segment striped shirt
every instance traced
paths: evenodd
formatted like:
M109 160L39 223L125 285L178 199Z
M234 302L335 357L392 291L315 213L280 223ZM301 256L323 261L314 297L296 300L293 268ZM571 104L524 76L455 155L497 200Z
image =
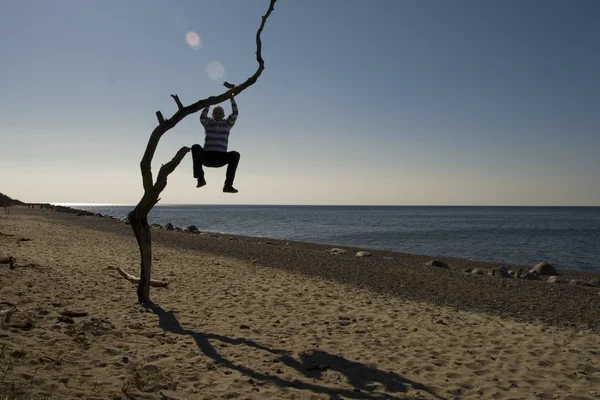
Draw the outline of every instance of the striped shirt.
M228 117L229 118L218 121L208 116L209 107L202 110L200 117L200 121L205 129L205 136L204 151L208 151L227 152L228 141L230 130L235 124L238 114L238 109L235 100L231 97L232 112Z

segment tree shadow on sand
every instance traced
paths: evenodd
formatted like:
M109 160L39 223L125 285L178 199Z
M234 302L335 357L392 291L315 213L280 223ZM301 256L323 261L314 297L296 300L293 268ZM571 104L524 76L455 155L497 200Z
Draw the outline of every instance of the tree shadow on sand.
M307 353L301 353L298 360L291 356L289 351L278 349L273 349L250 340L242 338L237 339L215 334L192 331L183 328L172 311L167 311L151 302L147 307L159 317L159 327L165 331L175 334L189 336L195 340L197 346L204 354L215 362L256 380L272 382L280 387L310 391L314 393L329 395L333 399L349 398L354 399L392 399L396 397L387 394L374 392L378 385L383 385L388 392L399 394L404 394L411 390L418 390L428 394L437 399L443 399L426 386L412 381L392 372L386 372L320 350ZM336 371L345 376L355 389L350 390L324 386L296 379L292 380L287 380L280 377L259 372L233 362L223 357L209 341L214 340L237 346L244 345L279 356L279 361L294 369L313 382L322 377L325 371Z

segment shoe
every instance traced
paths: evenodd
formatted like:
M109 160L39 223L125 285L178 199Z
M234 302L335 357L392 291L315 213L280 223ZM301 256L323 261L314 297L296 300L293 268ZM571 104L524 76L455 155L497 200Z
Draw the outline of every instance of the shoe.
M198 178L197 186L195 187L199 188L202 187L206 185L206 182L204 178Z
M231 185L224 185L223 190L223 192L228 193L238 193L238 190L236 189Z

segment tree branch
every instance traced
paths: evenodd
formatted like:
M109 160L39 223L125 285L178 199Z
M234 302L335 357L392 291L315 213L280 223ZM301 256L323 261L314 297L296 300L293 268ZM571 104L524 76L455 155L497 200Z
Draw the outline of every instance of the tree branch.
M178 151L171 161L165 164L160 168L156 182L154 186L154 192L157 197L162 191L166 187L168 175L172 173L191 149L184 146Z
M151 281L151 271L152 257L150 229L148 223L148 214L159 200L159 196L167 184L167 178L181 162L191 148L182 147L176 154L171 161L162 166L159 171L156 182L153 182L152 163L159 141L165 133L174 127L187 116L207 107L218 104L243 91L255 83L265 68L261 53L262 47L261 34L267 20L273 10L277 0L270 0L269 7L261 22L256 34L256 58L259 65L255 73L237 87L225 81L224 85L228 90L220 95L208 97L186 107L181 102L177 94L170 95L179 108L171 118L165 120L161 112L157 111L158 126L154 128L148 140L140 165L144 191L142 198L133 210L128 213L128 218L139 245L141 257L141 270L139 280L119 268L119 273L127 279L138 284L138 301L144 303L149 301L149 286L157 286L156 281Z
M181 102L177 94L173 95L172 93L171 97L173 98L177 105L179 110L180 110L184 107Z
M177 95L171 95L177 104L178 110L171 118L164 120L159 119L159 125L155 128L150 137L143 157L141 162L142 176L145 191L150 190L153 186L152 182L151 163L157 147L162 135L174 127L184 118L189 115L197 112L204 108L218 104L227 100L233 95L238 94L254 84L263 72L264 68L264 61L262 57L262 49L261 34L268 18L274 9L274 6L277 0L271 0L266 14L262 18L261 24L256 34L256 43L257 45L256 58L259 65L255 73L240 85L235 86L227 82L223 84L230 90L217 96L213 96L200 100L193 104L184 107Z

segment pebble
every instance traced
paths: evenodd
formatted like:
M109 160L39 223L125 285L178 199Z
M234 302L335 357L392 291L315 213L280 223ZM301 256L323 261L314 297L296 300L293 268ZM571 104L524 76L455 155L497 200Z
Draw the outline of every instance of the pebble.
M334 255L345 254L347 253L347 251L343 249L337 248L333 248L327 251L327 252Z
M448 264L442 261L436 260L432 260L428 262L427 261L426 265L440 268L449 268Z
M538 273L534 271L528 271L523 274L522 274L520 278L526 280L540 280L540 277Z

